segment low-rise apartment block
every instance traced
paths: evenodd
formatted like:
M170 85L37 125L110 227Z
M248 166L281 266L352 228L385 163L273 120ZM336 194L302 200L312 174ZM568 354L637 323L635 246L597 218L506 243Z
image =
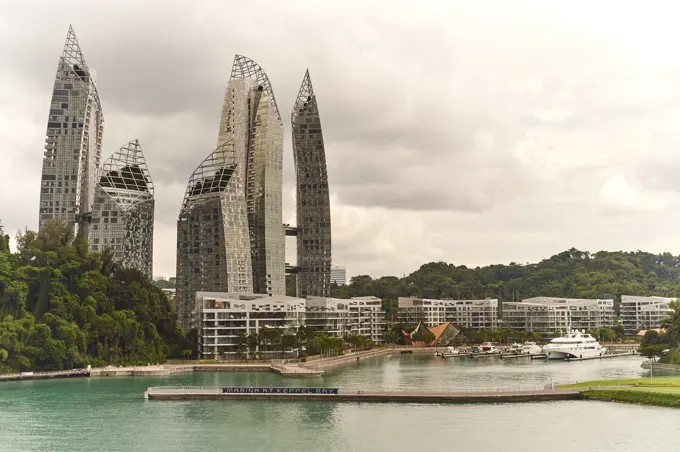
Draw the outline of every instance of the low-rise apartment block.
M265 329L276 329L281 334L296 334L299 328L304 325L305 315L305 299L285 296L269 296L265 294L252 294L197 292L195 297L196 303L193 315L193 324L198 330L199 353L203 356L218 355L231 359L239 359L244 351L244 338L252 334L259 334ZM282 353L262 349L259 345L254 351L265 356L274 353L279 357ZM295 354L289 350L283 353Z
M325 333L340 338L351 335L361 335L377 344L384 343L385 323L385 317L382 307L382 300L376 297L357 297L349 299L343 299L309 296L306 303L306 326L311 327L316 331Z
M677 301L677 298L671 298L655 296L640 296L622 295L621 300L620 314L624 329L626 335L633 335L636 331L650 329L661 328L663 321L667 319L673 310L669 304Z
M615 322L614 299L583 299L548 297L535 297L526 299L521 302L503 302L502 327L515 330L541 333L551 337L557 334L566 332L570 329L587 330L613 326Z
M451 322L459 327L469 328L476 331L498 328L498 299L456 300L439 300L410 297L400 297L398 301L399 305L399 321L404 324L414 325L421 322L429 328L448 322Z
M306 326L312 328L315 332L324 333L334 337L342 338L349 335L349 300L345 299L332 298L308 296L306 299L306 318L305 322Z

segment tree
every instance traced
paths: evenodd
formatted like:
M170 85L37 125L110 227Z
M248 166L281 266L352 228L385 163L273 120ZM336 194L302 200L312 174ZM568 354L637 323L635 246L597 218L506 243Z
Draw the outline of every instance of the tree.
M166 357L178 357L183 355L182 350L196 349L196 336L185 337L179 328L173 306L164 293L136 270L121 268L112 273L103 268L99 253L89 253L83 236L74 237L70 227L58 221L51 221L38 233L26 229L17 235L17 253L0 253L0 364L0 372L23 370L51 370L68 369L89 364L98 365L115 364L142 364L165 361Z

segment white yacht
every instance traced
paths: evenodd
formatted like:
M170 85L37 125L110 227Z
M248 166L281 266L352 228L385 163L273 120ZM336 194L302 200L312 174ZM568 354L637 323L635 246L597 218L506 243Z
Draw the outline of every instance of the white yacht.
M459 355L459 350L453 347L449 346L446 350L441 351L437 350L435 352L435 356L445 358L457 356Z
M600 356L605 355L606 349L599 344L598 341L589 334L576 330L572 330L565 336L553 339L551 342L543 347L543 351L548 359L585 358Z
M526 342L522 345L520 354L538 355L542 353L543 353L543 348L540 346L535 343L537 342Z
M523 355L537 355L542 353L543 349L534 342L525 342L524 344L514 343L506 349L506 354Z

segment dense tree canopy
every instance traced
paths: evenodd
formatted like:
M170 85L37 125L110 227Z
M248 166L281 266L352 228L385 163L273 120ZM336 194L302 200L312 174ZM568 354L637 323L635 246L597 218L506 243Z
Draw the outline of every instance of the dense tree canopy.
M401 296L417 296L439 299L472 299L489 297L498 298L502 301L516 301L535 296L558 296L582 298L612 297L617 298L622 294L676 296L680 294L680 257L667 253L657 255L640 251L632 252L615 252L601 251L593 254L572 248L534 264L522 264L494 265L472 268L440 262L432 262L424 265L410 275L400 278L389 276L373 279L367 275L353 277L349 285L332 287L333 296L343 298L357 296L373 295L388 301L387 309L391 307L389 301L395 301Z
M27 229L17 235L17 253L10 253L7 238L0 227L0 371L25 370L56 370L73 368L88 364L103 365L108 363L135 364L162 362L169 356L179 356L187 344L177 324L174 310L164 293L136 270L117 268L110 250L100 254L87 252L87 242L81 237L73 237L72 230L60 222L51 222L39 234Z

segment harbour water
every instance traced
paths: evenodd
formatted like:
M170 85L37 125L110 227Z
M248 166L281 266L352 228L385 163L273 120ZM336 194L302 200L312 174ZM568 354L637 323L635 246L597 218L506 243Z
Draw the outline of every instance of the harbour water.
M580 450L599 451L677 451L680 443L676 430L680 420L680 410L585 401L492 405L453 406L398 405L309 402L237 402L203 401L171 402L145 401L142 396L147 386L170 385L232 386L326 386L350 389L403 390L452 390L533 387L583 380L645 376L638 357L569 363L522 360L439 360L429 356L403 355L369 360L327 373L324 377L306 380L292 380L267 372L203 373L174 375L169 377L101 378L14 382L0 384L0 451L207 451L323 450L327 452L419 450L437 448L490 451L556 452Z

